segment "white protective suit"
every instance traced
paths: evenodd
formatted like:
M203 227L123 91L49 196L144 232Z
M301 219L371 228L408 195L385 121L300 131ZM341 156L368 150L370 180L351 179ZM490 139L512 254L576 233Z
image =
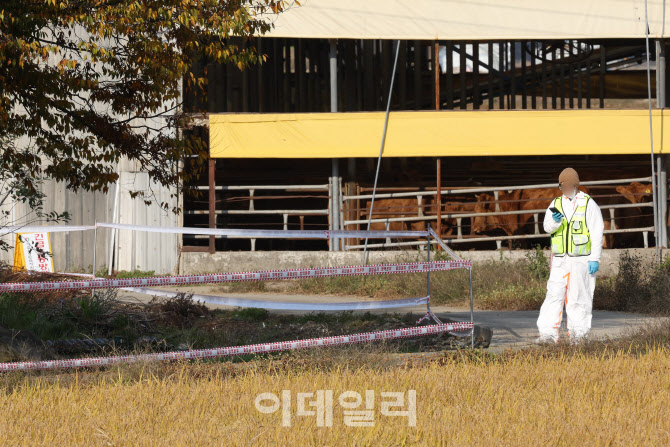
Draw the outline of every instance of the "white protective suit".
M537 321L541 341L558 341L559 331L564 303L567 314L567 325L570 338L575 341L587 336L591 328L593 294L595 289L596 279L596 274L588 274L588 261L600 261L602 249L604 227L601 210L591 197L587 205L586 214L586 223L591 239L591 254L587 256L552 256L550 275L547 285L547 293ZM582 206L586 195L580 191L573 200L563 195L562 200L562 206L566 218L570 221L577 207L576 200ZM560 222L554 221L551 210L547 209L544 220L544 230L550 234L557 230L560 226Z

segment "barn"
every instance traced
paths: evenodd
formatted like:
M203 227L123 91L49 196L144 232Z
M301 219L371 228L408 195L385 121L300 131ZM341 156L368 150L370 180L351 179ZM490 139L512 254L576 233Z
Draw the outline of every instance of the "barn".
M486 250L547 245L537 218L556 192L557 175L565 166L576 168L587 191L600 203L607 225L607 244L612 247L667 247L667 164L664 110L668 101L666 18L662 2L649 1L647 42L645 11L638 2L535 1L531 6L522 0L465 2L438 0L310 0L295 4L276 18L272 32L238 45L256 47L266 61L245 71L201 59L193 61L193 72L208 76L206 98L183 86L183 111L192 119L181 132L202 135L209 143L209 169L175 199L168 191L156 191L171 205L183 207L181 215L168 215L124 194L129 184L151 186L146 175L127 162L119 164L120 181L107 193L69 193L60 184L45 182L46 210L70 211L73 224L115 223L206 228L299 229L364 229L370 218L372 229L421 229L429 225L458 250ZM196 256L225 257L234 252L359 252L361 240L255 239L100 230L96 237L90 233L53 235L57 271L92 265L95 244L99 264L112 270L153 270L160 274L181 270ZM369 249L415 248L426 241L370 240ZM379 158L380 162L374 205L370 211ZM12 209L17 217L30 213L19 205ZM383 149L381 144L388 109L388 126ZM2 260L10 260L12 253L0 253Z
M487 249L525 247L548 241L539 237L538 214L557 193L557 175L567 165L577 169L590 194L600 203L607 223L608 245L616 247L667 246L667 176L663 141L667 78L660 4L650 6L650 53L646 49L644 15L633 3L586 5L573 1L560 5L542 1L527 9L524 2L479 2L475 5L438 1L413 2L410 9L404 1L337 2L322 0L291 9L278 18L270 35L252 42L268 57L266 63L245 72L200 60L193 70L206 70L209 81L206 102L185 93L185 109L200 118L191 130L209 136L211 160L208 174L190 186L203 192L199 200L185 199L184 226L285 229L361 229L367 226L387 104L390 112L371 224L374 229L420 229L429 224L458 249ZM282 250L361 250L361 241L258 240L190 236L183 238L183 253ZM650 122L654 133L654 165L659 224L655 222L650 151ZM416 245L423 242L376 240L368 246L375 249ZM647 66L650 70L652 107L650 114L647 86Z

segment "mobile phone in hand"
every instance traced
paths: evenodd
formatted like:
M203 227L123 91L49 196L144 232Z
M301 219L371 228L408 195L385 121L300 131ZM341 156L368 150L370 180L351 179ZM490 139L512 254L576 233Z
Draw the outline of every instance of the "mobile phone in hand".
M552 206L548 209L553 213L557 213L562 214L557 208Z

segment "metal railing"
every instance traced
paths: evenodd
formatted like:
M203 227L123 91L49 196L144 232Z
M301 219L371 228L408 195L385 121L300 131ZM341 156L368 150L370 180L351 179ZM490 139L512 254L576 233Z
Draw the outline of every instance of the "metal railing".
M500 211L500 203L506 202L498 200L501 192L547 188L557 188L556 183L521 186L499 187L455 188L442 190L439 194L447 196L457 194L493 193L495 198L495 211L489 211L482 213L473 212L455 213L441 213L440 219L456 219L456 237L441 236L450 243L495 242L499 249L503 241L530 239L535 239L543 236L539 229L540 221L538 216L545 214L546 208L526 210ZM486 236L464 235L462 219L470 218L513 215L534 215L534 234L495 236ZM425 215L423 201L424 197L434 197L439 193L437 190L415 191L383 193L375 195L375 200L417 197L416 216L373 218L370 223L384 224L387 231L391 223L435 222L439 217L435 214ZM601 210L608 210L610 227L604 234L636 233L642 233L644 246L648 247L648 234L655 231L654 226L617 229L615 211L619 209L632 208L653 208L653 202L637 203L605 204L600 205ZM581 182L582 186L602 186L624 184L629 184L633 182L651 182L651 177L632 178ZM425 242L421 240L406 242L393 242L388 239L383 243L368 243L368 248L380 248L401 247L421 245ZM342 195L343 202L342 209L354 210L360 214L360 209L352 207L345 207L344 202L351 203L356 200L372 199L372 194ZM349 226L367 225L368 219L360 219L341 220L343 229ZM345 245L344 250L354 250L363 248L364 244L356 243ZM478 202L466 202L473 205ZM620 196L625 200L625 195Z
M249 204L247 209L215 209L215 215L245 216L283 216L283 229L287 230L289 225L288 218L296 215L300 220L300 228L304 230L304 216L327 216L329 224L333 220L331 214L333 193L331 183L327 184L301 185L247 185L215 186L214 191L248 191L248 195L235 197L240 200L247 200ZM306 209L258 209L256 201L285 200L299 197L285 196L278 197L272 196L257 196L256 191L281 191L286 193L297 192L326 192L328 196L321 197L324 201L328 200L328 208ZM243 236L227 236L228 239L250 239L251 251L256 251L256 239ZM186 215L210 215L210 210L185 210ZM191 236L190 239L208 239L212 236ZM209 186L198 186L194 189L203 190L209 190ZM224 236L213 236L221 239Z
M361 218L367 208L358 208L350 205L358 201L372 199L372 194L342 195L341 179L331 178L327 184L305 185L260 185L238 186L216 186L215 191L248 191L247 195L232 198L239 201L245 200L249 202L247 209L215 209L215 215L248 216L283 216L283 229L289 229L289 217L297 215L300 219L300 228L304 229L304 216L324 216L324 225L333 230L357 229L368 224L368 220ZM477 203L488 205L492 210L484 212L441 212L440 220L455 219L455 224L450 226L454 234L441 236L450 243L457 244L494 241L499 249L504 241L534 239L545 236L540 232L541 218L545 214L546 208L522 209L502 211L499 205L519 200L499 200L500 194L515 191L557 187L556 183L521 186L500 186L444 189L438 193L448 201L451 195L473 195L477 193L493 193L494 200L482 202L454 202L471 206ZM436 204L437 190L400 191L376 193L376 200L416 197L416 206L411 209L391 210L390 215L394 212L405 215L390 217L375 217L370 222L374 224L383 224L387 231L393 223L437 222L438 218ZM475 235L463 230L468 226L462 219L474 219L480 217L511 216L533 215L520 226L532 226L532 234L494 235ZM257 191L282 191L289 194L299 192L326 192L328 195L318 196L329 204L325 208L293 209L284 207L276 208L258 209L257 201L295 199L301 196L257 196ZM615 224L623 218L615 214L617 210L635 208L654 208L651 202L599 204L610 226L604 234L642 233L644 246L648 246L648 234L654 231L654 226L641 226L633 228L617 228ZM613 185L623 185L635 182L651 182L650 176L623 179L583 182L582 185L595 187ZM387 239L383 242L368 243L369 248L407 247L426 244L424 240L398 242ZM354 240L342 239L342 250L360 250L364 245ZM210 215L210 210L186 210L185 215ZM256 250L256 239L240 236L233 238L250 239L252 252ZM347 214L360 216L353 219L345 220ZM332 244L328 247L337 250L341 246ZM208 186L199 186L199 190L208 190ZM543 199L526 199L523 201L547 200ZM195 236L195 238L207 238L211 236ZM593 195L597 203L599 195ZM625 196L621 194L621 200L626 201ZM431 196L432 201L424 200Z

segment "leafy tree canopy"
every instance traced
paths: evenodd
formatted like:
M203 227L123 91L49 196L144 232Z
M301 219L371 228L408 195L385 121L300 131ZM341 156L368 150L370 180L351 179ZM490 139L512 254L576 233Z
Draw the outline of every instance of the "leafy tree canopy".
M178 186L195 174L208 156L205 145L198 137L179 135L175 130L185 122L181 111L181 80L193 87L203 89L207 79L193 76L189 69L195 57L205 57L213 63L234 63L241 69L259 61L252 37L270 30L272 16L287 8L287 1L271 0L5 0L0 4L0 178L10 179L15 187L28 195L37 193L38 179L47 177L65 182L68 188L107 191L108 186L117 180L116 164L123 156L134 162L157 183L166 186ZM233 36L248 40L248 45L238 45ZM184 169L175 169L179 161L187 163Z

